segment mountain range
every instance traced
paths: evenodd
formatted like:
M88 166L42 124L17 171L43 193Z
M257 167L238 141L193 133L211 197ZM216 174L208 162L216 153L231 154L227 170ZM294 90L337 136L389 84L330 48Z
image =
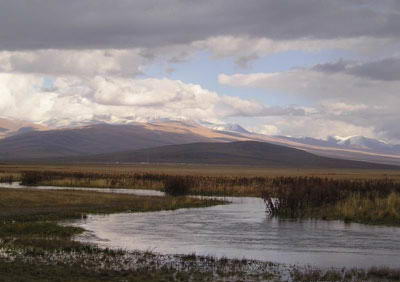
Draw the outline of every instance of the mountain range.
M309 137L297 138L282 136L276 136L277 138L284 139L304 144L322 146L328 147L343 148L352 149L370 152L376 153L389 154L400 154L400 145L394 145L380 140L369 138L362 136L352 136L344 138L336 136L329 136L326 140L311 138Z
M253 133L236 124L222 125L206 124L184 121L161 120L144 123L112 124L101 123L71 128L48 129L44 126L18 121L0 119L0 127L3 133L0 137L0 161L37 160L89 156L139 150L149 148L158 148L170 145L178 145L194 143L222 143L248 141L257 141L301 150L318 156L395 165L400 165L400 145L393 145L377 140L358 136L347 138L330 137L326 140L311 138L296 138L284 136L270 136Z

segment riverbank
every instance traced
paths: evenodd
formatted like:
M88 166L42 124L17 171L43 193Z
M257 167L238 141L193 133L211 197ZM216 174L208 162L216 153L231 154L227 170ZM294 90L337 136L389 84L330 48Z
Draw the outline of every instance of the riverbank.
M74 236L83 232L82 228L59 225L55 220L87 217L89 213L109 213L127 211L143 212L159 210L210 206L222 203L219 201L180 197L149 197L118 194L97 193L90 191L43 191L31 189L0 189L0 281L312 281L309 279L329 281L397 281L400 277L399 271L384 268L364 270L356 269L343 270L331 269L323 270L309 267L287 266L253 260L220 258L191 255L160 255L156 253L103 249L93 245L73 241Z
M81 218L93 213L138 212L173 210L183 208L197 208L223 204L223 201L183 197L152 197L82 191L18 189L0 189L0 281L190 281L230 281L235 280L254 281L254 279L262 281L277 277L277 266L271 263L242 260L230 260L222 258L200 257L194 255L182 256L174 255L164 256L148 252L132 252L104 249L92 245L74 241L73 237L84 232L82 228L60 225L57 221L68 219Z
M400 271L387 268L372 268L368 270L358 269L327 269L323 270L311 267L285 266L272 263L244 259L238 260L190 255L161 255L150 252L128 252L120 250L109 250L101 249L91 246L74 243L73 245L41 248L36 246L5 246L3 242L0 246L0 281L63 281L127 281L131 282L152 281L238 281L304 282L317 281L336 281L347 282L362 281L369 282L400 281ZM56 241L49 241L50 245L60 243Z

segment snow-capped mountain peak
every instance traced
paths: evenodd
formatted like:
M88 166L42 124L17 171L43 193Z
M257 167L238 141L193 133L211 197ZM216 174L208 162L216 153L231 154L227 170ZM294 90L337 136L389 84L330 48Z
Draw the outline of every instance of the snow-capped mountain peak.
M219 124L208 122L200 122L201 124L202 125L214 130L230 132L238 133L243 134L250 134L252 133L241 126L242 125L229 123L225 124Z
M380 140L366 137L362 136L354 136L344 137L334 136L327 139L328 142L334 142L339 145L356 147L368 149L378 149L391 148L394 146L382 140Z

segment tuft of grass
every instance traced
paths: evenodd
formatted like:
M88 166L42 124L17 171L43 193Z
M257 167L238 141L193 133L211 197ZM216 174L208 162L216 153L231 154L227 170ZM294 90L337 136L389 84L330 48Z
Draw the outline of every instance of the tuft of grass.
M21 184L27 186L34 186L39 184L43 179L44 173L32 171L25 171L27 172L22 172L21 177Z
M385 279L400 281L400 269L393 269L386 267L373 267L369 269L367 273L369 277L372 277L384 280Z
M171 176L173 177L168 177L164 182L164 191L167 195L176 196L183 196L188 194L192 185L192 181L188 178L176 176Z
M19 180L19 174L7 173L0 173L0 183L11 183Z

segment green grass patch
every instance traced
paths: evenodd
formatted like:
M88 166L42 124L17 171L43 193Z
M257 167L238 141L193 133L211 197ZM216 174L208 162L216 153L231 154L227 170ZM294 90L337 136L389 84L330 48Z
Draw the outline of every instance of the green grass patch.
M54 222L24 222L22 223L18 222L14 223L0 224L0 237L4 238L11 237L43 237L47 238L51 237L64 238L69 238L74 235L81 233L85 230L77 227L61 226Z

